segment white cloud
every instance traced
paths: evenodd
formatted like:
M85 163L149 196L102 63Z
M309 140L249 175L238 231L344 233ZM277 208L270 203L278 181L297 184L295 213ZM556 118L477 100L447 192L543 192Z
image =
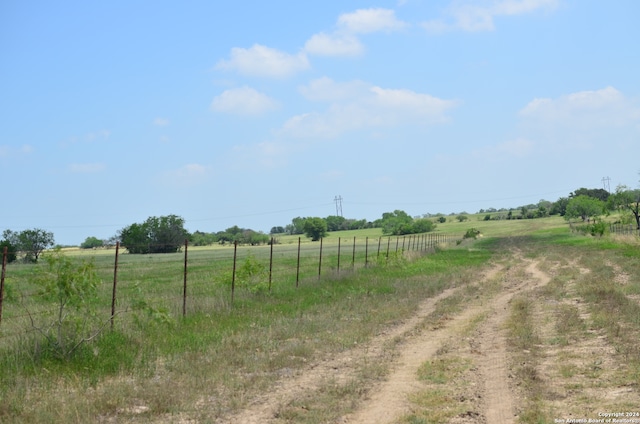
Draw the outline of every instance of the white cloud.
M410 25L398 19L395 15L395 11L390 9L371 8L369 9L359 9L350 13L341 14L338 18L336 25L337 29L332 33L321 32L314 35L305 43L304 51L310 54L322 56L357 56L363 53L364 47L356 35L383 31L388 32L402 30Z
M295 137L319 137L332 138L348 131L364 129L386 128L402 125L424 125L448 122L447 111L457 105L456 101L440 99L430 95L402 89L386 89L357 81L346 83L337 83L328 78L323 78L312 82L307 86L299 89L308 98L314 100L327 100L331 102L327 110L323 112L312 112L298 115L291 118L284 124L281 130L283 134Z
M606 87L598 90L589 90L572 93L554 98L535 98L519 111L520 121L520 130L529 139L535 140L539 150L555 155L563 155L569 152L573 155L579 152L589 152L599 148L618 150L623 146L635 145L640 134L640 105L637 100L625 97L623 93L612 87Z
M170 184L174 186L191 186L203 182L209 173L209 168L203 165L195 163L188 164L176 169L165 172L162 180L163 184Z
M110 136L111 132L108 130L103 129L99 131L87 133L85 136L85 140L91 142L97 140L107 140Z
M499 144L485 147L474 152L473 155L476 159L493 162L524 158L530 155L534 150L534 143L527 139L523 138L519 138L514 140L510 140Z
M327 77L323 77L311 81L308 85L299 87L299 91L306 99L313 101L342 101L364 96L368 94L371 85L361 81L341 82L336 82Z
M331 169L320 174L320 178L323 180L328 181L336 181L341 179L345 176L345 172L341 170Z
M395 31L403 29L409 25L395 17L395 11L390 9L374 8L368 9L359 9L354 12L340 15L338 19L338 26L350 33L355 34L362 34L383 31Z
M25 144L18 148L7 145L0 145L0 158L6 158L11 157L15 155L26 155L31 154L34 150L33 146Z
M154 119L153 124L156 126L165 127L163 126L168 126L170 123L169 119L163 118L158 117Z
M229 60L222 60L217 63L216 69L236 71L244 75L281 78L286 77L307 69L310 67L307 57L303 52L294 55L258 44L254 44L250 49L240 48L232 48Z
M360 41L354 36L350 34L327 34L322 32L312 36L305 44L304 50L310 54L321 56L356 56L362 54L364 48Z
M69 165L68 170L73 173L95 173L104 171L107 167L102 163L84 163L82 164L76 163Z
M242 171L247 169L247 163L255 163L264 169L278 169L287 165L290 156L301 148L301 146L279 140L277 141L266 141L250 145L239 145L234 147L233 151L233 155L229 161L233 170L238 170Z
M60 142L60 147L66 148L79 143L92 143L98 141L106 141L110 138L111 132L110 130L102 129L103 130L94 131L86 133L82 136L71 136L67 140Z
M453 3L444 13L447 17L424 22L422 25L428 32L438 33L453 30L460 30L472 32L479 31L490 31L495 29L494 18L502 16L514 16L533 12L542 9L553 10L558 4L558 0L497 0L488 5L480 5L473 3Z
M243 115L258 115L278 108L278 103L266 95L255 90L255 89L246 86L240 88L230 89L225 91L221 94L213 99L211 106L212 110L219 112L229 113Z
M568 94L555 99L545 98L536 98L526 105L520 112L521 117L548 125L554 125L571 126L583 128L589 128L605 126L610 127L624 125L635 122L637 124L640 119L640 108L624 97L622 93L613 87L607 87L602 89L593 91L584 91Z

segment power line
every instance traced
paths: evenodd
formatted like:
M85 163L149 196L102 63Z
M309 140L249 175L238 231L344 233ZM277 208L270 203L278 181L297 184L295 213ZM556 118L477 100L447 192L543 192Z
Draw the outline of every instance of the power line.
M343 216L342 205L342 200L343 200L341 196L337 196L334 199L335 204L336 202L336 216L340 216L341 217Z
M610 179L607 175L607 177L603 177L601 181L603 182L604 188L606 191L610 193Z

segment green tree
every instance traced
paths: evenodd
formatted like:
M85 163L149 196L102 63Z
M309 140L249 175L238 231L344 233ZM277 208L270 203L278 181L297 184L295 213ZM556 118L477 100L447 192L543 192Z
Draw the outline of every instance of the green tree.
M8 241L19 250L18 251L24 253L24 262L37 262L39 257L45 249L52 247L54 244L54 238L53 233L41 229L35 228L18 232L14 232L10 230L4 230L3 235L4 239Z
M191 245L198 246L207 246L216 243L218 239L215 234L198 231L196 231L190 235L189 242Z
M623 185L621 185L616 188L616 192L609 199L611 205L615 208L620 210L620 211L632 214L635 220L637 228L640 230L640 189L633 190Z
M135 223L125 228L120 231L120 243L131 253L137 254L142 253L170 253L179 251L185 240L189 237L189 233L184 229L184 219L176 215L170 215L158 217L150 217L142 224Z
M413 222L411 227L412 233L416 234L430 232L434 230L437 225L429 219L423 218L421 219L417 219Z
M87 237L84 242L80 245L80 248L85 249L91 249L104 246L104 241L99 239L95 237Z
M599 216L603 213L605 206L604 202L596 198L585 195L579 195L570 199L567 205L565 216L566 220L579 218L585 221Z
M595 198L600 200L606 202L609 196L609 192L603 189L595 189L579 188L569 195L570 198L576 197L582 195Z
M412 231L410 228L413 222L413 218L404 211L400 210L395 210L392 212L386 212L382 214L382 218L378 223L382 230L383 234L397 235L408 234Z
M550 211L550 215L557 215L564 216L566 212L566 208L569 201L569 198L565 197L561 197L555 202L551 205Z
M467 220L468 220L468 216L463 214L459 214L461 215L457 215L456 218L459 222L463 222Z
M290 234L304 234L305 232L304 228L305 224L305 220L308 218L297 217L292 219L292 223L286 226L286 231Z
M330 231L338 231L345 230L346 218L345 218L341 216L329 216L325 218L327 225L327 230Z
M7 263L10 263L16 261L17 257L17 248L8 240L4 240L0 241L0 255L3 252L5 247L7 248L7 260L6 258Z
M312 217L306 219L304 223L304 232L306 236L312 239L312 241L317 241L326 236L327 232L327 225L326 221L322 218L316 217Z
M275 226L271 228L270 233L271 234L281 234L285 233L285 228L281 226Z

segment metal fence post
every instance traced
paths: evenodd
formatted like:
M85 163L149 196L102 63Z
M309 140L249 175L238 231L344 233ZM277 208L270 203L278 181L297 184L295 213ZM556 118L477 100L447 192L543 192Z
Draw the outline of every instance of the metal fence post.
M337 272L339 275L340 271L340 262L341 244L341 237L339 237L338 242L338 250L337 267Z
M368 265L368 237L369 239L368 235L366 238L365 247L365 267L369 266Z
M320 278L321 274L322 261L323 245L323 238L320 238L320 246L319 259L318 274L318 278Z
M297 259L296 279L296 289L299 285L299 281L300 263L300 259L301 241L301 237L299 237L298 240Z
M274 237L271 238L270 249L270 257L269 270L269 274L268 289L271 293L272 277L273 257L273 253Z
M232 273L231 298L231 303L233 304L234 299L235 285L236 269L237 249L238 243L236 240L234 243L233 268Z
M187 316L186 315L187 288L188 263L188 239L185 239L184 245L185 249L184 258L184 269L183 292L183 317Z
M352 261L352 268L355 268L355 264L356 246L356 237L354 236L353 244Z
M2 261L2 265L0 279L0 324L2 321L2 308L4 296L4 286L6 271L6 267L8 251L8 247L6 245L3 250Z
M390 240L391 240L389 236L388 239L386 255L386 259L388 260L390 251Z
M115 311L116 299L117 278L118 266L118 261L120 241L116 241L115 251L114 270L113 284L112 293L111 314L110 321L111 329L113 332L114 324Z

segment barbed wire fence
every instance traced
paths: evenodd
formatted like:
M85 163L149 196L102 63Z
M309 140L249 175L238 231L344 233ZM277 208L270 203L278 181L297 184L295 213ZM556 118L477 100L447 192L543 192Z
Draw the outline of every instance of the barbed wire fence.
M248 246L235 243L216 249L191 246L186 239L179 252L158 254L130 254L117 242L112 256L103 252L88 258L101 258L96 263L96 270L102 282L98 301L111 329L118 323L118 316L138 311L141 302L153 310L166 311L172 315L186 317L189 312L198 312L221 307L232 307L238 298L238 290L249 296L262 292L271 292L276 283L278 287L298 287L305 282L321 280L323 276L339 276L414 253L419 254L432 251L438 246L459 241L462 237L436 233L358 239L354 238L320 239L318 243L302 243L302 236L292 243L280 244L272 237L267 246ZM2 268L0 278L0 339L28 333L30 319L50 312L41 306L25 305L38 294L37 287L29 281L32 265L7 265L8 252L5 246L2 253ZM7 280L11 282L11 296L5 296Z
M614 234L625 235L631 235L640 236L640 231L635 224L610 224L610 232Z

